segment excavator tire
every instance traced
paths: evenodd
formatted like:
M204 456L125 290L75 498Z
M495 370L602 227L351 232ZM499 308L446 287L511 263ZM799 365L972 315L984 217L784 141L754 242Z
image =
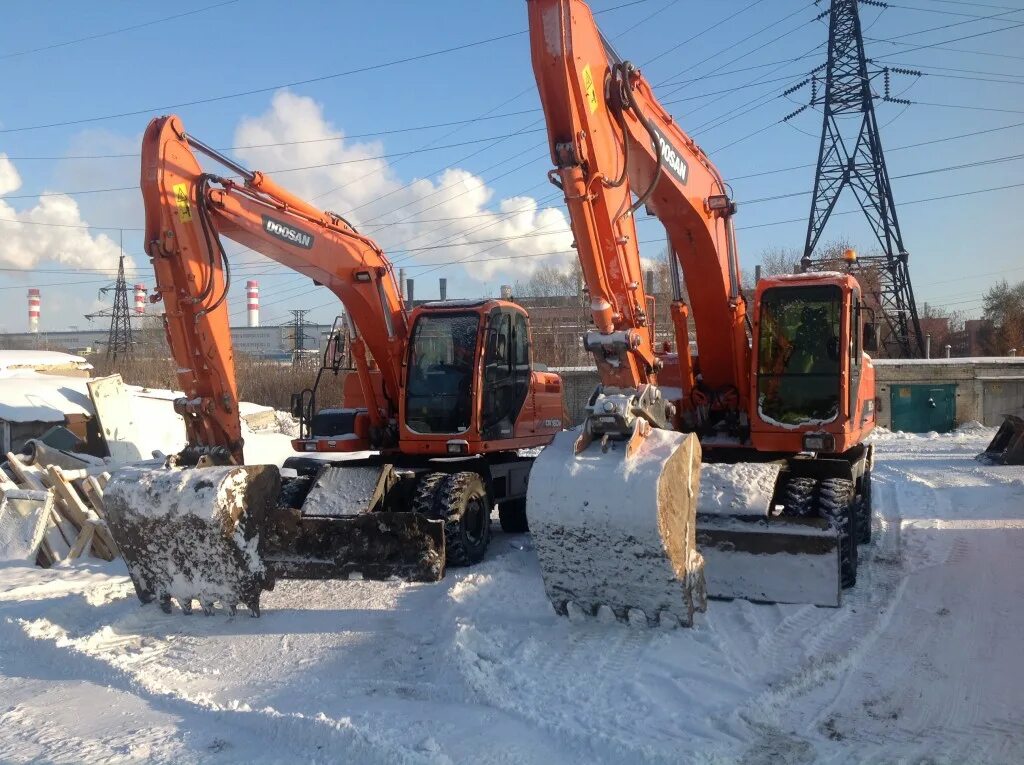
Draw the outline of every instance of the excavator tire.
M871 472L869 468L864 474L861 480L861 491L856 500L854 506L855 511L856 539L857 545L870 543L872 535L872 505L871 482Z
M818 496L818 506L822 517L828 518L839 532L840 538L840 569L841 587L846 588L855 586L857 577L857 534L855 513L855 486L853 481L846 479L830 478L820 481Z
M448 475L437 487L437 509L445 522L446 560L448 566L455 567L472 565L483 559L490 539L490 520L491 504L481 476L476 472L466 471Z
M797 517L806 517L816 514L816 504L817 481L809 477L793 477L788 480L785 486L783 497L786 515Z
M424 473L417 484L413 499L412 511L433 518L441 517L437 509L438 497L438 487L448 474L440 472Z
M498 508L499 519L502 530L506 533L525 533L529 531L529 527L526 512L526 499L523 498L515 500L508 500L501 502Z

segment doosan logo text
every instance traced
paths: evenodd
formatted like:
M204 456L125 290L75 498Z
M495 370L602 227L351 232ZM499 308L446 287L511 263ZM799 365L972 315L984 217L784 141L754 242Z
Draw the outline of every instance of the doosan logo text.
M312 235L306 232L274 219L268 216L262 216L264 229L268 233L287 242L306 249L312 249L314 239Z
M654 130L658 140L658 144L655 148L658 150L664 165L670 172L678 178L681 183L686 184L688 176L688 166L684 158L679 154L675 148L661 132L656 127Z

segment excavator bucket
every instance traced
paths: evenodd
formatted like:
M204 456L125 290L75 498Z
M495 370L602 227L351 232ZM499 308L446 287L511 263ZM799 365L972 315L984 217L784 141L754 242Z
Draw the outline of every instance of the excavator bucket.
M1019 465L1024 464L1024 419L1015 415L1005 415L1004 421L985 451L979 456L990 462L1009 465Z
M815 517L775 516L771 511L782 464L741 462L703 465L697 517L697 541L705 562L708 597L728 599L739 598L753 601L779 603L803 603L834 607L839 605L841 594L839 533L826 518Z
M411 581L438 581L443 577L445 554L444 523L415 513L381 511L384 495L396 479L392 467L324 467L309 486L293 480L282 492L282 480L277 466L209 467L183 469L127 467L112 475L104 494L108 526L126 562L138 596L144 603L156 599L168 613L174 600L188 614L197 599L208 614L218 602L232 610L241 602L257 617L261 592L272 588L276 578L321 579L403 579ZM307 489L300 507L290 507L294 487Z
M395 578L411 581L438 582L444 575L445 551L444 522L418 513L384 510L389 494L399 480L392 465L341 465L325 465L313 479L312 486L298 509L280 505L275 515L266 562L275 574L283 578L323 579L329 578L385 580Z
M267 514L272 510L280 489L280 475L276 466L255 466L223 466L181 469L126 467L113 474L104 491L106 517L110 531L126 563L139 598L146 603L156 598L164 610L170 613L172 597L186 613L191 612L193 601L198 600L206 613L218 602L232 610L240 603L248 607L253 616L258 616L261 591L272 587L273 580L262 559L263 530Z
M565 615L610 613L631 623L691 626L694 612L705 610L703 561L696 547L695 526L701 451L696 436L656 429L633 445L631 456L627 456L628 441L607 441L607 450L595 443L576 453L577 432L561 432L536 460L530 474L527 499L527 514L547 594L558 613Z

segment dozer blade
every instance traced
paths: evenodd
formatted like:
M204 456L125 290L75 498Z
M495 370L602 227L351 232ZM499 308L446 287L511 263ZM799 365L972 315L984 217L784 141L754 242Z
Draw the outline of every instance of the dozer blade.
M840 536L826 519L815 517L772 516L769 511L781 467L778 463L733 463L703 465L697 516L697 542L706 564L707 593L709 597L779 603L802 603L834 607L840 604Z
M1011 465L1019 465L1024 464L1024 419L1015 415L1005 415L1004 421L998 430L995 436L986 449L979 457L993 463Z
M701 452L696 436L655 429L635 446L632 456L626 458L627 441L610 441L606 452L596 443L575 454L576 432L562 432L537 458L531 470L527 498L527 513L548 597L560 615L578 610L595 615L607 607L621 621L691 626L694 612L705 610L703 561L696 548L695 516Z
M265 561L277 577L316 579L340 578L385 580L395 578L411 581L438 582L444 575L445 549L444 522L417 513L384 511L385 499L397 479L392 466L326 465L318 474L300 509L279 508L274 520L273 540Z
M233 610L240 603L248 607L253 616L258 616L261 590L270 588L273 582L260 556L266 517L280 492L280 475L276 466L222 466L182 469L127 467L114 473L103 492L108 526L126 563L139 598L145 603L156 598L164 610L170 612L173 597L187 614L197 598L206 613L218 602Z

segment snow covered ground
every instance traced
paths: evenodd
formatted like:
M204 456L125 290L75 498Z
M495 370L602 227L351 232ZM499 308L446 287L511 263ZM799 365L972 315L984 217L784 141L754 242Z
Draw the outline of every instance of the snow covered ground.
M878 435L875 539L863 552L860 582L840 609L713 602L692 630L640 630L617 624L571 623L556 616L546 601L530 537L496 534L486 562L432 585L366 582L282 582L265 599L262 619L165 615L138 603L121 564L82 563L70 569L0 569L0 762L91 762L616 763L661 762L785 763L840 762L1016 763L1024 760L1024 468L984 466L973 460L994 431L966 429L948 436Z

